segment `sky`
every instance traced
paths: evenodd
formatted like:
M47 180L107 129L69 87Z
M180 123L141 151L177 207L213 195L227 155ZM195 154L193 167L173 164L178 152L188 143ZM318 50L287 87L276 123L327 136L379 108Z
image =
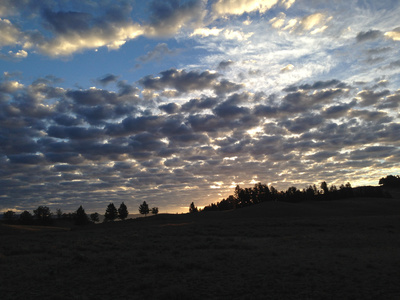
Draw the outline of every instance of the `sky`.
M329 184L376 185L381 177L400 174L400 2L396 0L345 0L341 1L293 0L156 0L152 1L66 0L1 0L0 5L0 210L30 211L43 204L53 210L74 211L82 204L86 211L103 213L111 201L117 206L124 201L132 214L143 201L163 212L187 212L191 202L200 207L233 195L234 186L249 187L260 181L283 191L293 185L300 189L324 181Z

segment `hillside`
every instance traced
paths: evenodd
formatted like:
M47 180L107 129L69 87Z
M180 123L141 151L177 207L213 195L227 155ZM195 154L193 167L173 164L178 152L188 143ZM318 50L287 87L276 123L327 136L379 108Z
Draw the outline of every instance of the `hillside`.
M231 211L176 215L165 214L121 222L94 225L69 231L43 227L36 231L0 225L0 267L0 294L3 299L107 299L111 298L140 299L358 299L398 299L400 292L398 283L400 264L400 199L370 199L366 198L331 201L295 203L269 202Z

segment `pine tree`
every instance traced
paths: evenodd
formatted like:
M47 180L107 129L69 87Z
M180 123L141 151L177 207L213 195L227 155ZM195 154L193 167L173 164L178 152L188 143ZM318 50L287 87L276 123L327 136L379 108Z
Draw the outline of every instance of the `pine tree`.
M189 210L190 213L196 213L198 212L198 208L194 205L194 203L193 201L190 205Z
M118 210L118 218L122 220L126 219L128 217L128 213L127 206L123 203L125 202L122 202Z
M146 202L145 200L142 205L141 203L140 207L139 205L139 210L140 214L144 214L146 216L149 212L149 207L147 203Z
M89 223L89 219L82 206L80 206L76 212L75 219L75 224L78 225L87 225Z
M110 203L107 207L104 217L105 217L104 221L114 221L118 216L118 212L113 203Z

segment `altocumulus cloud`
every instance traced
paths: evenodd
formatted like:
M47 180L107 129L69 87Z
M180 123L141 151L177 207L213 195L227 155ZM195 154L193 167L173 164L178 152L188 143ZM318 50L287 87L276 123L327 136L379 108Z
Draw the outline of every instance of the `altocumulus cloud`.
M31 210L42 204L72 212L81 204L91 211L102 211L110 201L134 206L143 201L159 206L160 210L179 211L193 200L200 207L232 194L232 186L253 184L257 181L273 184L279 190L294 185L299 188L321 181L339 185L345 182L375 184L380 177L398 171L400 154L399 91L399 37L398 18L400 6L394 2L386 3L373 1L324 3L284 0L148 1L145 6L138 1L4 1L0 3L0 57L7 69L0 79L0 209ZM33 66L43 65L38 73L52 75L40 77ZM134 68L138 62L143 68Z
M214 97L187 100L181 104L165 103L158 108L167 115L146 111L146 101L135 95L123 96L108 90L67 90L57 87L51 82L41 84L39 89L34 83L24 86L5 80L0 84L2 96L0 122L2 180L1 193L7 207L15 200L18 207L24 205L28 197L32 206L45 202L61 205L74 197L83 197L95 207L100 203L133 195L144 198L158 195L163 195L160 205L179 205L172 196L173 192L190 190L195 195L199 195L217 181L227 183L245 181L247 174L256 172L259 178L277 178L285 171L285 181L297 182L295 173L302 172L302 184L311 183L315 178L314 170L322 168L327 160L338 160L330 168L324 179L335 180L335 171L340 170L342 177L351 179L362 157L364 168L371 168L386 158L388 168L397 166L394 158L399 156L398 139L390 139L399 133L400 126L389 117L390 110L383 109L378 112L374 108L378 101L390 101L398 92L366 90L358 93L350 86L338 80L320 81L289 87L276 102L264 103L252 93L214 93ZM215 73L193 73L182 70L166 70L159 79L145 78L139 82L146 88L164 89L173 86L183 93L192 89L207 90L225 80ZM23 109L28 97L31 101L29 110ZM56 91L57 101L47 96ZM119 110L120 105L130 109ZM41 179L37 183L32 177Z

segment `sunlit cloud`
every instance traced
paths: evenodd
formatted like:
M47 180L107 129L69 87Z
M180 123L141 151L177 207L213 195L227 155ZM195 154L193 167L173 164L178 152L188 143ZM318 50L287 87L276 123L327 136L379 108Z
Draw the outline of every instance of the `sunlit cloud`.
M264 13L279 2L278 0L236 0L232 1L226 0L219 0L213 4L213 10L216 14L221 15L240 15L246 13L255 11L259 11L260 13ZM288 3L288 1L284 1L284 3Z
M400 28L396 28L395 30L386 32L384 35L389 38L395 41L400 41Z

